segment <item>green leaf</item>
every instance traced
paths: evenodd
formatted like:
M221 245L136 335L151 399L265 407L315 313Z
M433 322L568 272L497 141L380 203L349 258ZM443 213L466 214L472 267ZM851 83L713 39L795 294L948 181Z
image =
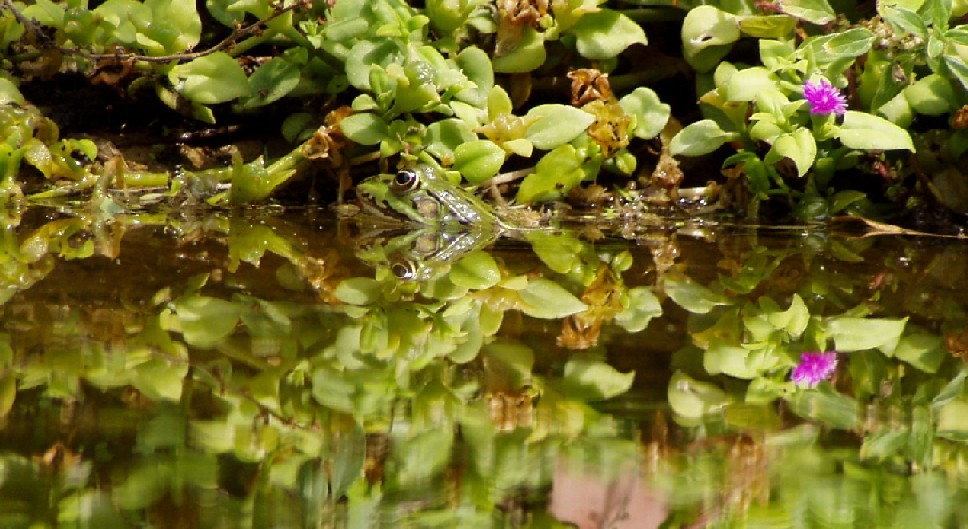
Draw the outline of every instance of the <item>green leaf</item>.
M786 311L778 312L772 312L767 315L767 320L774 328L786 331L791 337L798 338L805 331L808 324L810 316L809 311L803 300L798 294L794 294L792 298L790 306Z
M179 93L187 99L202 104L215 104L250 95L250 88L248 80L240 65L230 56L222 51L216 53L198 58L186 63L173 67L169 75L172 84Z
M878 5L878 10L882 17L892 26L902 33L909 33L919 37L924 41L927 37L927 28L923 18L913 11L899 6L893 6L883 2Z
M952 10L952 0L925 0L919 12L925 18L926 22L938 29L943 30L947 28L949 19L951 18Z
M764 92L776 92L777 81L773 79L769 70L763 67L753 67L736 71L730 78L726 86L725 95L727 101L746 101L746 102L758 100Z
M968 91L968 64L959 56L949 54L945 54L943 58L947 71L960 82L964 90Z
M635 379L635 372L621 373L607 363L583 357L576 357L569 360L564 366L564 378L569 384L577 387L582 393L589 394L591 400L600 400L612 398L628 391Z
M633 44L646 44L647 40L644 30L636 23L623 14L603 7L598 11L583 15L575 26L568 31L576 35L576 47L580 55L588 59L596 60L611 59Z
M426 127L426 150L446 166L453 165L455 154L454 150L458 147L469 142L477 140L477 136L465 121L454 118L449 118L433 122Z
M907 131L885 119L863 112L849 110L845 112L843 124L838 128L837 135L844 146L855 149L864 150L880 150L905 149L915 151L911 137Z
M5 105L9 103L14 103L22 105L25 101L16 84L9 80L3 77L0 77L0 105Z
M668 104L662 103L658 96L652 89L645 87L639 87L622 98L619 102L623 110L634 118L634 127L631 132L637 137L643 139L650 139L656 137L666 125L671 114L671 108Z
M729 304L729 300L724 296L713 291L685 277L681 278L666 276L663 280L663 288L666 294L677 304L689 312L702 314L707 313L716 306Z
M628 304L626 308L615 316L615 323L630 332L635 333L644 330L652 319L661 316L662 312L661 303L650 287L643 286L630 288L627 293L628 299Z
M359 144L364 145L375 145L387 138L389 132L389 128L386 122L381 118L371 113L357 113L343 119L339 122L339 126L346 137Z
M939 407L937 411L937 436L961 442L968 441L968 402L960 398L948 402Z
M705 71L718 65L721 59L728 51L731 45L741 37L737 17L710 5L700 5L688 11L682 25L681 36L686 60L695 68L700 71Z
M780 0L780 9L785 13L817 25L823 25L832 21L836 18L836 14L830 4L825 0Z
M280 99L296 88L300 80L300 67L284 57L275 57L255 70L249 78L249 82L253 95L244 105L245 108L252 108L271 103Z
M879 349L889 356L893 354L903 332L907 319L840 317L828 320L827 331L834 341L838 352L848 352L869 349Z
M474 88L462 90L456 94L455 98L481 108L486 106L488 96L494 84L494 73L490 59L486 52L475 46L471 46L462 50L456 57L457 64L470 81L474 83Z
M455 285L470 289L486 289L495 285L501 280L501 273L495 260L489 253L482 251L476 251L465 256L452 266L448 277Z
M384 39L377 42L366 40L362 40L355 43L347 56L345 63L345 69L347 77L352 86L362 91L371 91L370 78L370 73L373 68L385 68L391 64L402 64L405 59L400 49L400 44L392 39Z
M9 413L15 401L17 392L17 381L16 372L12 370L6 370L0 378L0 418L6 417Z
M792 34L797 24L797 20L791 16L781 15L768 15L764 16L747 16L740 19L739 26L742 33L749 36L764 39L779 39L786 38Z
M708 154L716 150L728 141L732 140L735 135L723 131L717 123L709 118L687 125L674 136L669 145L669 150L672 155L697 156Z
M544 44L544 36L528 25L522 32L521 37L515 49L501 56L494 58L492 62L494 73L526 73L538 68L545 62L547 56Z
M818 420L830 426L846 430L853 430L860 423L860 407L855 399L835 391L829 383L824 382L819 385L816 390L797 391L789 401L790 409L799 416L810 419Z
M522 303L518 307L521 311L530 316L537 318L551 319L562 318L586 310L587 306L563 287L548 279L540 278L530 280L525 288L519 292Z
M295 173L295 169L275 169L271 171L265 167L263 159L259 157L251 162L243 164L240 156L234 156L231 174L232 189L230 197L232 202L239 204L261 200L269 196L276 187L286 181Z
M595 120L594 116L580 109L570 106L558 104L545 104L534 107L527 113L526 118L539 118L527 128L525 136L536 148L549 150L568 143L587 129Z
M180 399L184 385L184 380L188 372L188 363L165 358L152 358L147 361L136 366L131 373L131 384L150 399L161 399L176 402Z
M727 394L717 386L710 383L697 381L680 371L676 371L671 378L668 387L668 401L671 408L676 414L686 419L698 419L709 413L722 409L729 401Z
M849 30L816 39L812 43L818 55L826 61L837 58L850 58L857 57L866 53L870 50L875 37L873 33L865 28L854 28Z
M775 163L784 158L792 159L797 168L798 176L803 177L811 169L817 154L816 142L810 130L803 128L799 128L792 133L782 134L775 139L773 146L765 158L765 163Z
M499 172L505 161L506 153L500 146L489 140L480 139L467 142L457 146L454 152L454 169L460 172L469 183L479 184L493 177Z
M210 348L217 345L234 332L241 316L241 307L235 303L217 298L193 294L178 300L175 304L175 314L178 325L177 330L181 331L186 342L190 345L200 348Z
M536 201L545 201L558 199L574 187L579 184L584 176L582 165L583 160L579 156L577 150L571 145L562 145L543 156L538 162L533 173L526 176L520 186L516 195L516 200L522 203Z
M895 357L927 373L935 373L945 357L946 350L942 339L935 335L924 333L918 333L902 337L893 353Z
M148 48L150 52L157 54L182 52L195 46L200 40L202 26L201 19L194 4L190 2L173 2L169 0L145 0L143 4L151 10L150 21L137 20L135 24L144 24L139 27L139 32L162 46L161 50ZM139 44L145 44L143 38L138 38Z
M372 278L357 277L344 280L336 288L334 294L336 298L345 303L353 305L370 305L376 303L382 297L382 286L380 282Z
M949 113L957 100L954 90L950 82L944 77L938 74L930 74L920 79L902 91L910 106L917 112L925 115L938 116Z

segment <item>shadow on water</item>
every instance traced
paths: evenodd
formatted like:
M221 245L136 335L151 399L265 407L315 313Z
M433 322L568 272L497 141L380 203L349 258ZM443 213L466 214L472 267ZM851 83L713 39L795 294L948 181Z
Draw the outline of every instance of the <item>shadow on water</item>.
M594 225L530 231L493 241L485 234L399 231L314 211L254 211L105 214L36 207L4 216L0 267L0 527L706 527L941 527L967 524L968 414L964 359L968 349L968 243L920 237L871 237L825 229L780 229L677 223L619 232Z

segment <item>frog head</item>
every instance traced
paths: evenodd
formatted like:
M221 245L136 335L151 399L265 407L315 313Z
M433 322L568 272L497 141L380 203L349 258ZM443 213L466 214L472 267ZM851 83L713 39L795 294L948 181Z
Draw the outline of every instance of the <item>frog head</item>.
M429 226L454 225L470 225L480 228L488 228L498 224L497 219L490 207L478 198L451 181L437 170L429 165L419 165L412 168L403 169L394 174L381 174L369 178L358 184L357 191L364 211L381 216Z

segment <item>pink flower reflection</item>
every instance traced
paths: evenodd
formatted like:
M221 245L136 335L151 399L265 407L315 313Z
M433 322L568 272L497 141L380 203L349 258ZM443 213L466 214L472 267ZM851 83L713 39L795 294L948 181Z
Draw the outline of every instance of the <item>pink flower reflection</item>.
M829 379L833 374L837 365L837 351L831 351L829 352L809 352L801 354L801 361L794 369L792 373L792 380L797 386L811 388L815 386L823 380Z

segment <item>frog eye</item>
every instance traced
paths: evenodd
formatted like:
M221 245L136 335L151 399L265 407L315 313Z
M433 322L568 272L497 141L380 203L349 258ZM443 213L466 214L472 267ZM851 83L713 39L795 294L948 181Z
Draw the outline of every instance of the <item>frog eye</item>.
M417 172L410 169L406 169L398 172L394 178L391 185L392 190L396 193L402 193L411 191L417 187L419 183L419 177Z
M417 268L416 264L408 260L400 260L390 265L390 270L393 275L399 279L404 280L411 280L415 278L417 274Z

